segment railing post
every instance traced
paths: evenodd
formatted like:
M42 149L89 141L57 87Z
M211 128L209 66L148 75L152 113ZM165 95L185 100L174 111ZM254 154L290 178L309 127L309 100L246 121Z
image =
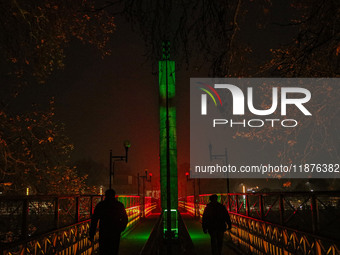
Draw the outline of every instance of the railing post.
M260 215L260 219L263 220L264 212L264 210L263 197L261 194L259 197L259 205Z
M147 177L146 174L144 179L143 177L143 191L142 206L142 217L145 218L145 185L146 187L145 181Z
M193 179L193 184L194 198L194 205L195 217L196 219L198 215L197 210L197 204L196 197L197 199L196 194L196 179Z
M284 225L284 208L283 197L281 193L279 196L279 203L280 219L280 224L283 225Z
M239 205L238 200L238 195L235 195L235 201L236 209L236 213L239 213L239 208L238 203Z
M316 199L315 195L312 195L311 200L311 205L312 221L312 229L314 234L317 233L318 229L318 208Z
M140 191L139 193L140 187L140 179L139 181L140 177L138 172L137 174L137 195L140 196Z
M249 216L250 214L249 199L248 193L246 196L246 216Z
M93 211L93 197L91 194L90 199L90 217L92 217Z
M231 211L230 199L230 195L228 193L227 198L228 207L227 205L228 211Z
M75 220L77 224L79 221L79 217L80 219L79 214L79 209L80 203L79 205L80 199L79 201L79 196L76 196L76 200L75 203L76 201L75 206L76 211L75 214Z
M28 198L26 198L23 200L22 217L22 222L21 235L23 239L25 239L27 238L28 230L28 219L29 207L29 203Z
M58 227L59 229L59 199L57 196L55 199L55 205L54 218L54 222L56 230Z

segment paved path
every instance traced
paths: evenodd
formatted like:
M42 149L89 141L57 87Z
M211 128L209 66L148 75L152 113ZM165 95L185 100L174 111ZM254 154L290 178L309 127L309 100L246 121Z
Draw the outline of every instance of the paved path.
M203 233L201 223L197 220L196 220L191 216L187 214L183 213L185 214L181 214L185 224L186 224L189 233L193 242L195 251L197 255L210 255L211 253L210 238L209 234L205 234ZM232 249L226 245L223 246L222 253L224 255L236 255L239 253L237 253Z
M143 220L127 235L123 238L121 240L120 245L120 249L119 254L122 255L138 255L141 250L148 239L151 232L160 214L150 214L147 218Z
M121 239L119 253L121 255L138 255L148 239L153 228L160 214L152 214L138 224L131 232ZM186 225L190 235L193 242L196 255L211 255L210 238L209 234L204 234L202 230L201 223L190 215L183 213L182 217ZM226 245L224 245L222 253L224 255L238 255L235 251Z

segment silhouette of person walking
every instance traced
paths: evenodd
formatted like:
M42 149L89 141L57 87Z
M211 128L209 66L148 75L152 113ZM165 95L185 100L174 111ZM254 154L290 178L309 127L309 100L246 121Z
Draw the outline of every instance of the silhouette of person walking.
M110 189L105 192L105 200L98 203L91 218L91 223L89 237L93 242L96 231L98 221L99 219L99 255L116 255L118 254L120 239L121 232L124 231L128 222L128 218L123 204L115 199L115 193L114 189Z
M218 197L214 194L209 197L210 201L207 205L204 211L202 221L202 226L204 233L209 233L211 240L211 247L213 255L221 255L222 250L224 233L227 230L226 225L227 222L228 226L228 230L231 229L231 221L227 209L221 203L217 202Z

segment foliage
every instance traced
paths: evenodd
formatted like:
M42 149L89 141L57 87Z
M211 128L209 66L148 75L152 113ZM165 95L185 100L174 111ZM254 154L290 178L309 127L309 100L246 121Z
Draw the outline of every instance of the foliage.
M39 82L44 82L47 76L51 74L54 69L63 67L65 55L64 50L73 38L93 45L99 49L104 55L109 53L106 48L109 36L114 30L113 17L108 16L104 11L94 11L94 0L51 0L36 1L14 0L9 0L3 2L0 6L0 23L2 27L0 31L0 51L5 58L8 73L17 78L21 78L21 82L25 81L36 80Z
M69 161L73 146L65 135L63 125L57 122L54 117L54 102L51 100L49 112L42 112L37 110L23 114L12 116L7 115L4 111L0 112L0 179L5 193L16 193L23 194L28 186L34 193L43 194L50 194L54 193L62 194L79 193L85 188L84 181L87 176L79 177L75 168L69 166Z
M276 49L272 49L273 57L265 67L264 69L273 72L277 75L287 77L339 77L340 73L340 63L339 59L340 49L340 5L339 1L295 0L291 4L292 9L298 13L298 17L286 24L276 24L279 26L295 26L298 32L288 45Z
M0 4L0 52L3 57L0 63L2 67L2 84L1 88L3 104L0 110L0 184L4 192L23 194L27 186L38 194L56 193L60 194L85 192L87 188L85 184L86 176L79 177L75 167L70 166L69 160L73 147L64 133L64 126L55 120L54 113L54 105L52 100L48 112L36 110L27 113L13 115L9 114L8 103L4 101L6 94L12 100L23 86L38 82L42 84L55 69L64 67L65 49L75 39L94 46L105 56L111 52L106 48L109 37L115 29L112 16L107 15L106 11L95 9L95 0L44 0L40 1L8 0Z
M220 71L225 59L230 57L232 42L238 29L237 20L240 10L241 0L225 1L207 1L201 0L197 1L185 0L181 1L173 0L164 1L142 0L126 0L122 1L113 1L108 3L106 8L111 8L117 13L121 14L126 17L128 21L132 23L133 27L139 30L146 45L146 55L155 63L162 58L162 42L169 41L171 45L171 58L176 60L177 65L184 63L189 64L190 59L198 66L206 62L214 62L212 69L216 68L215 72Z

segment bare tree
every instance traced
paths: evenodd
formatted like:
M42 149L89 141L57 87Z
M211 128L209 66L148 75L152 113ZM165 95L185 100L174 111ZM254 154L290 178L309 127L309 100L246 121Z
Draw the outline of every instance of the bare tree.
M170 0L162 1L144 0L140 1L134 0L126 0L122 1L111 2L102 8L110 9L114 15L123 15L141 34L146 46L146 56L151 59L153 64L162 57L162 42L169 41L171 45L171 58L175 60L178 65L183 64L188 65L190 60L197 67L207 62L212 63L212 75L220 75L226 72L232 62L233 56L231 52L235 35L238 30L238 20L242 4L242 0L231 0L210 1L202 0L197 1L187 0Z

